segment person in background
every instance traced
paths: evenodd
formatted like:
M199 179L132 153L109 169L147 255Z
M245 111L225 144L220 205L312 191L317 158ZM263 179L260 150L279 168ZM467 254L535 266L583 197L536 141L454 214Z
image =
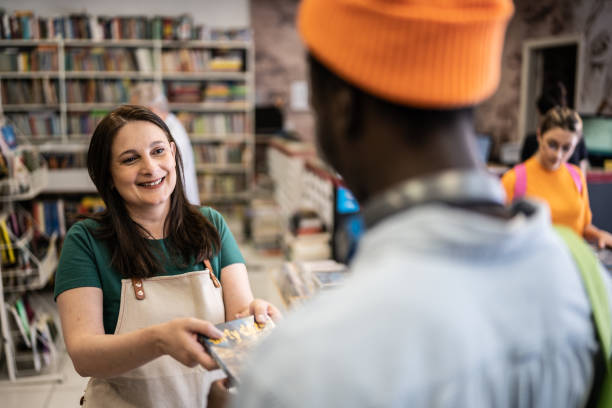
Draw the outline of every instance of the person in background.
M546 87L541 95L536 102L538 127L544 115L551 109L556 106L563 107L567 107L567 92L565 86L560 82L556 82L554 85ZM580 133L578 142L573 152L569 157L568 162L577 166L581 169L585 175L589 165L588 158L588 154L584 139ZM521 150L521 154L520 161L524 162L534 155L538 150L538 139L536 133L531 133L526 135Z
M538 130L538 150L531 158L502 175L502 182L506 191L507 202L511 202L524 196L542 199L549 205L552 222L572 228L577 234L589 241L595 241L600 248L612 247L612 234L597 228L593 225L586 180L580 169L567 161L581 138L582 128L582 120L576 112L566 107L554 107L548 111L541 121Z
M170 131L162 119L144 107L126 105L113 110L97 126L91 139L87 160L88 172L106 206L105 210L78 222L71 227L64 241L55 280L55 291L66 347L76 370L82 376L91 377L81 404L91 407L205 407L210 382L224 375L219 371L209 371L217 366L196 339L197 332L218 339L222 334L212 325L254 313L258 322L265 323L268 318L278 319L281 315L274 306L260 299L253 299L243 257L221 214L208 207L199 207L189 204L184 193L181 156Z
M303 0L299 12L298 27L309 53L311 103L316 116L316 135L321 151L362 205L367 228L350 265L351 275L340 288L322 294L286 318L260 346L243 373L234 407L584 407L593 383L598 345L591 318L590 305L571 254L552 227L546 205L528 201L506 208L504 191L499 179L486 173L476 155L473 107L494 93L498 83L505 28L514 8L510 0L434 2L427 0ZM612 281L596 263L608 296L612 297Z
M197 177L193 149L189 137L184 127L178 118L174 114L169 111L167 98L159 85L152 82L140 82L132 88L130 95L130 103L132 104L145 106L162 118L168 127L174 139L183 160L185 193L189 202L195 205L200 205L200 201Z

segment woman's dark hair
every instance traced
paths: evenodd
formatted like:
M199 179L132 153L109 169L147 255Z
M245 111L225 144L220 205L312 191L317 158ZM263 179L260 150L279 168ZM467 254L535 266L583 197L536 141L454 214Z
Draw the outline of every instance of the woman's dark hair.
M162 119L145 107L133 105L124 105L117 108L104 117L94 131L89 147L87 161L88 173L107 207L104 211L87 217L95 220L101 225L93 231L95 237L106 242L111 254L111 264L123 277L130 278L135 277L144 278L162 274L163 270L160 254L161 248L154 248L150 243L151 234L129 216L123 199L113 186L110 167L113 140L121 128L129 122L144 121L151 123L164 131L170 143L174 140L167 126ZM170 208L164 224L165 242L168 252L176 265L183 266L209 258L220 248L220 237L215 227L199 210L196 206L189 204L185 196L182 175L183 171L182 158L176 148L176 186L170 197Z
M582 121L578 113L570 108L557 106L548 110L540 122L540 135L542 135L549 130L555 128L560 128L575 133L580 137L582 136Z
M565 87L562 82L558 81L548 85L543 89L542 94L537 100L536 105L540 115L545 115L551 108L558 106L563 107L567 107L567 92Z
M337 75L316 58L312 53L308 53L307 58L309 62L310 74L313 92L321 92L334 91L341 87L349 88L357 100L355 106L358 111L362 104L368 104L377 108L378 112L383 112L390 120L403 126L406 130L406 141L413 145L423 145L430 139L430 131L451 127L467 116L471 121L473 117L473 106L444 109L438 109L418 108L388 101L361 89ZM359 121L362 116L360 112L354 112L352 128L356 131L361 127Z

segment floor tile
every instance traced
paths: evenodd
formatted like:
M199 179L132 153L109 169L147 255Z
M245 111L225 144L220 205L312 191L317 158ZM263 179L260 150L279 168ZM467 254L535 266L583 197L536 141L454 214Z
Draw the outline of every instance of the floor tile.
M45 408L48 400L52 392L52 384L46 384L44 385L16 385L0 386L0 396L1 406L4 408Z
M76 408L80 406L80 400L83 394L84 387L78 386L73 386L57 385L53 390L47 403L44 408L68 408L72 407Z

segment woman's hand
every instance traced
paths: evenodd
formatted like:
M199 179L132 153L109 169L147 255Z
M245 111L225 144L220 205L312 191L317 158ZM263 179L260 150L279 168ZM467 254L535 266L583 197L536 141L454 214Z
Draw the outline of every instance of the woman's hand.
M218 368L216 363L205 351L203 347L197 340L197 334L199 333L212 338L221 338L222 334L212 323L202 320L194 318L178 318L157 326L157 334L158 346L162 354L167 354L188 367L193 367L198 364L202 365L209 370Z
M597 233L597 237L596 238L598 247L602 249L606 247L608 247L612 248L612 234L611 234L604 230L599 229Z
M275 306L268 302L262 299L254 299L249 305L248 307L242 310L236 314L235 318L240 318L245 317L250 315L254 315L256 322L260 323L265 324L269 316L274 322L279 321L282 317L281 313Z

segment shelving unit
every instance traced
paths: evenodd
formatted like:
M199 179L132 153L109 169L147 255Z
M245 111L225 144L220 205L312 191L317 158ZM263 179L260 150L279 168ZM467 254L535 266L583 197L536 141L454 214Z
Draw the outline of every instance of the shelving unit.
M50 236L44 248L36 248L33 244L40 235L35 220L23 210L18 210L14 203L18 201L30 200L40 194L47 182L48 176L46 164L39 161L37 149L27 145L18 147L11 153L15 158L7 159L9 171L8 177L0 181L0 199L2 210L0 214L3 238L0 247L5 264L0 266L0 326L2 337L2 363L6 372L0 375L0 382L18 383L22 382L61 381L62 377L57 359L56 347L61 340L59 332L53 344L51 336L46 337L48 350L47 363L43 364L44 359L38 347L42 329L37 324L53 318L39 309L36 312L37 320L28 325L28 329L24 331L25 324L16 323L19 317L15 311L11 312L12 306L24 292L38 290L44 287L51 277L58 263L56 243L56 235ZM27 150L36 161L37 168L23 173L18 177L11 171L13 167L10 161L22 156ZM24 334L29 332L29 337L26 343L31 348L20 352L16 347L19 339L24 340ZM59 322L53 321L54 328L59 328ZM46 322L44 330L49 330ZM11 228L7 227L10 218ZM4 151L3 157L8 156Z
M170 110L184 122L194 147L202 202L217 201L244 201L254 180L254 138L253 127L254 97L254 64L252 41L230 40L171 40L149 39L112 40L64 39L59 37L51 40L0 40L0 53L24 53L30 55L46 53L45 66L21 66L22 70L0 71L1 106L7 116L13 120L33 143L50 146L57 151L74 151L75 143L84 152L94 128L105 114L120 104L128 102L130 88L133 84L143 81L156 82L164 88L168 97ZM197 149L209 146L230 146L240 144L244 152L240 162L198 162ZM84 182L88 177L85 168L77 170L54 170L52 181L60 180L74 192L82 187L85 193L92 191L92 185ZM216 127L194 126L194 121L202 125L207 119L216 121ZM44 192L63 192L62 188L54 183ZM225 61L223 55L230 55Z

